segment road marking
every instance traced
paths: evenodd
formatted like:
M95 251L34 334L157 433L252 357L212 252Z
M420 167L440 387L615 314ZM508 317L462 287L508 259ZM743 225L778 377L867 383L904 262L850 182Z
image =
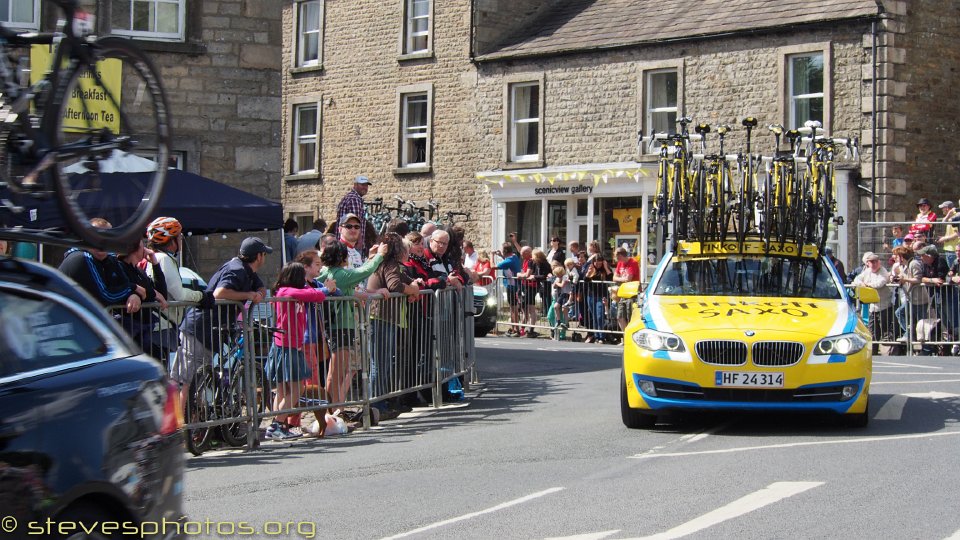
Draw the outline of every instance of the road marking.
M917 393L903 394L904 396L912 398L929 399L934 399L932 400L951 398L956 397L960 397L960 395L949 393L932 391L925 393Z
M960 530L959 530L954 533L954 534L944 540L960 540Z
M607 537L620 532L620 530L611 530L607 531L593 533L589 533L578 535L562 537L552 537L544 540L602 540Z
M555 487L506 502L487 509L438 522L410 531L381 539L384 540L390 540L402 538L462 521L508 508L547 495L561 491L566 488L560 487Z
M891 362L885 362L875 361L874 364L887 366L900 367L909 367L921 369L942 370L944 367L935 366L931 366L911 364Z
M700 455L734 453L748 451L823 445L848 444L858 443L892 441L896 440L926 438L960 435L960 431L946 431L940 432L892 436L872 437L826 441L812 441L793 443L776 444L772 445L743 447L713 450L669 453L659 454L650 454L646 453L629 456L628 459L643 459L665 457L680 457Z
M935 380L913 381L880 381L882 382L871 381L871 386L889 384L928 384L941 383L960 382L960 379L946 379L942 380Z
M727 505L665 532L645 537L640 540L670 540L684 537L723 522L746 514L789 497L793 496L824 484L824 482L776 482L758 491L745 496Z
M886 401L874 417L875 420L900 420L902 417L903 410L909 398L907 395L893 395Z
M704 439L711 435L715 434L720 431L729 427L732 422L727 422L717 426L699 433L691 437L686 443L693 443Z
M879 374L888 375L932 375L928 372L897 372L893 371L889 372L882 372L874 371L872 375L881 375ZM960 375L960 372L942 372L940 373L936 373L936 375L941 376L945 376L949 375L953 376Z

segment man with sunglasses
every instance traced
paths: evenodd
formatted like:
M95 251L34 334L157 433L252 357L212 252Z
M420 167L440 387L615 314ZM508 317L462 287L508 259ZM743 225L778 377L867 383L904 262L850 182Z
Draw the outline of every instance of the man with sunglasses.
M358 238L352 243L358 246L365 246L365 234L366 212L363 203L363 198L367 193L371 182L367 176L362 175L358 175L355 179L353 186L341 200L338 205L337 210L337 223L340 229L340 233L342 237L343 224L347 222L346 217L351 214L357 217L360 226Z
M364 229L361 218L358 215L351 213L344 214L339 222L339 238L342 243L346 245L348 253L348 263L351 268L358 268L364 264L364 258L359 249L362 245L362 241Z

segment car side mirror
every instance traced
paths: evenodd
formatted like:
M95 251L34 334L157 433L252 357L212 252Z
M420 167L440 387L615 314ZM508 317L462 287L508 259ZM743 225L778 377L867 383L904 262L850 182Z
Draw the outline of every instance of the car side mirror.
M880 301L878 290L870 287L859 286L855 288L855 298L862 303L868 304L879 303Z
M618 298L629 299L633 298L637 296L639 292L640 282L638 281L633 281L620 284L617 290L617 294Z

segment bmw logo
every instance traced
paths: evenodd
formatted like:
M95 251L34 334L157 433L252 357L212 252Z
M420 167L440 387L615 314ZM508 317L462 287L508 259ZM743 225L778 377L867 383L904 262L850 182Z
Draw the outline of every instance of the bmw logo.
M748 330L744 332L747 337L753 337L755 334L755 332L751 330Z

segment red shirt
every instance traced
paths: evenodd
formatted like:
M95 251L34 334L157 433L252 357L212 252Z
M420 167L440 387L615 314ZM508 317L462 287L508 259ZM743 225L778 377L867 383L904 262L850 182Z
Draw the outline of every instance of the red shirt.
M618 262L616 266L615 273L616 276L627 278L627 281L639 281L640 270L638 262L633 258L628 258L624 261Z

